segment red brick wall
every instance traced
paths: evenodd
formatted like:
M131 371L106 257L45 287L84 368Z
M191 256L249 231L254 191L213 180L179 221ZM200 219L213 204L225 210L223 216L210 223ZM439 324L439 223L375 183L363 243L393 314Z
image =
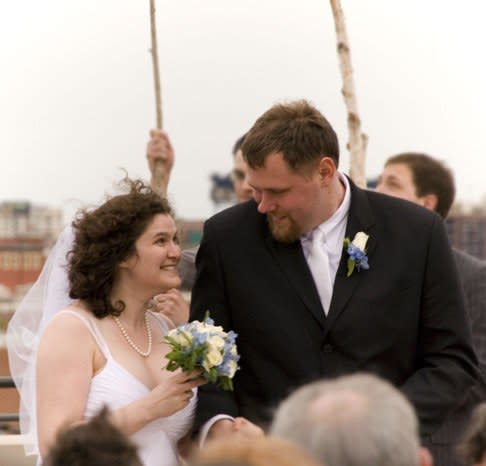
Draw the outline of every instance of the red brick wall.
M0 238L0 284L8 287L14 293L18 285L19 286L33 283L36 279L42 268L45 259L44 254L45 240L38 238Z
M19 397L17 392L15 388L10 389L4 388L0 388L0 413L14 413L18 412L19 404ZM8 365L7 352L5 348L0 348L0 376L6 376L10 375Z
M41 268L34 270L2 270L0 267L0 284L7 286L14 293L16 288L18 286L34 283L39 275Z

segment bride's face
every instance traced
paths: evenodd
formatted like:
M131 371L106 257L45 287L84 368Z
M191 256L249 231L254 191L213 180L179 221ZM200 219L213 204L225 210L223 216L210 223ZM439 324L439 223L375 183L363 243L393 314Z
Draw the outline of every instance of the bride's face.
M127 271L127 278L134 281L140 286L149 290L151 295L159 293L169 289L179 287L181 283L177 268L181 252L175 223L171 215L156 214L135 243L135 253L121 264L121 267Z

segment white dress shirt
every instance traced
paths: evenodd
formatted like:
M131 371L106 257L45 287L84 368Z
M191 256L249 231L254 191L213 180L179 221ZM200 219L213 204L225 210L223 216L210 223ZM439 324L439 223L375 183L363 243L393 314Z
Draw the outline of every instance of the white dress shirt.
M351 199L349 181L343 174L339 173L339 178L345 189L345 194L342 203L331 217L300 238L301 243L306 261L308 260L312 243L312 237L315 229L319 229L323 231L325 240L324 244L324 248L328 255L330 268L329 272L332 284L334 287L335 278L339 265L343 248L343 244L346 228Z

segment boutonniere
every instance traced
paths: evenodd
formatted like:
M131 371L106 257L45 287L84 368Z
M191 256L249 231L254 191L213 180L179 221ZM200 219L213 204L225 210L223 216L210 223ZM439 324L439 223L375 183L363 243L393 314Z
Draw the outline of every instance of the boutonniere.
M368 258L366 251L366 244L370 236L363 232L357 232L353 240L351 241L346 237L343 243L346 251L348 255L347 266L347 277L351 276L355 268L356 268L358 272L362 269L367 270L369 269Z

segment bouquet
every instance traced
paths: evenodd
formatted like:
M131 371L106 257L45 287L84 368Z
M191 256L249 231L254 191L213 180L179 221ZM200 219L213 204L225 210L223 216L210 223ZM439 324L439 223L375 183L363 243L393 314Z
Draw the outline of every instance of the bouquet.
M216 384L225 390L233 390L232 378L238 369L238 361L240 357L237 352L235 341L237 335L234 331L224 332L222 326L216 326L207 312L203 322L195 321L182 325L170 331L164 339L172 349L166 356L169 361L166 367L168 371L173 371L180 367L184 371L191 371L195 369L202 369L202 374L207 382Z

